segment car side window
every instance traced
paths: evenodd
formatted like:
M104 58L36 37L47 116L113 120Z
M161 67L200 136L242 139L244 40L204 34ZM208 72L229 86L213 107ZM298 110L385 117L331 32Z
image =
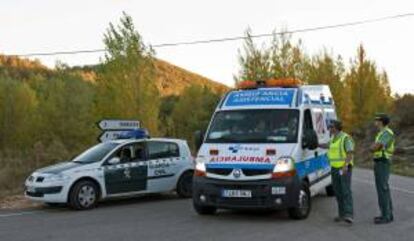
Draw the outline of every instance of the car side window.
M133 156L132 161L136 162L137 161L141 161L145 160L145 147L144 143L137 143L133 144Z
M158 159L162 158L179 157L179 148L177 144L176 143L168 142L152 141L147 143L148 147L148 151L149 159Z

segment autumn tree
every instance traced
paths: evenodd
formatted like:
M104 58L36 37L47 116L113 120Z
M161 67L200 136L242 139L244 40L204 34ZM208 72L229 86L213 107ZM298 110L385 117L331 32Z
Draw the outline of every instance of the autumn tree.
M176 104L172 113L172 118L174 125L175 136L186 139L191 147L194 147L194 142L193 135L196 130L206 130L209 122L217 104L220 98L219 94L216 94L206 87L204 87L197 85L193 85L186 88Z
M158 90L155 85L154 51L143 43L141 35L136 31L131 17L124 13L120 20L120 24L116 26L111 23L104 37L104 41L107 52L105 56L105 60L98 73L97 80L98 85L97 106L97 115L103 118L124 118L140 120L144 127L148 128L153 135L158 134L158 120L160 100Z
M356 58L352 61L350 69L345 78L345 82L350 87L350 92L348 96L349 100L348 103L352 105L353 113L353 117L352 121L354 128L360 127L368 121L371 120L376 112L387 112L391 105L392 99L390 95L390 89L386 72L378 73L377 68L374 62L366 58L365 48L361 45L358 49Z

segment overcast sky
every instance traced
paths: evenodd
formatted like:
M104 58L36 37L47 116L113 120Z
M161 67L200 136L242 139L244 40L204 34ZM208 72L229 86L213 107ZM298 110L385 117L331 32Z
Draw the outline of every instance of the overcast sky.
M242 35L248 26L255 34L266 33L286 27L290 30L354 21L406 13L414 13L414 2L406 0L344 0L340 1L328 0L283 0L257 0L253 1L233 0L150 0L144 1L122 0L69 0L65 1L53 0L1 0L0 5L0 54L20 54L24 53L103 48L102 37L109 22L118 22L123 10L132 16L137 29L146 43L155 44L238 36ZM404 93L414 93L413 71L414 67L414 17L358 26L297 34L294 39L301 38L308 53L319 53L324 47L336 54L341 54L347 63L355 55L357 46L361 43L365 45L368 57L376 61L378 67L388 72L393 92ZM156 49L157 57L194 72L231 86L233 85L233 75L238 72L237 52L243 46L241 41L202 45L171 47ZM40 57L39 59L48 66L53 66L57 59L71 65L96 64L102 54L81 54L68 56ZM256 41L259 43L271 41L265 38Z

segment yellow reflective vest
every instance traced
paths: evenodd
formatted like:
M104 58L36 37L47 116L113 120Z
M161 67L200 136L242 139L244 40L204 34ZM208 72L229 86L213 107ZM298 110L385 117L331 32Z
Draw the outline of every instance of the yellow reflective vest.
M345 164L347 162L345 162L347 154L345 148L345 142L347 138L352 138L347 134L343 132L342 132L335 138L333 138L329 145L328 153L327 153L329 161L330 161L331 167L338 168L342 168ZM351 160L351 165L353 165L353 160Z
M377 134L375 139L375 143L381 143L380 140L383 134L385 134L387 131L391 136L392 138L389 144L390 145L384 146L381 149L381 150L374 152L374 158L380 158L385 157L383 158L389 159L391 158L394 152L394 150L395 140L393 131L390 128L386 127L384 129Z

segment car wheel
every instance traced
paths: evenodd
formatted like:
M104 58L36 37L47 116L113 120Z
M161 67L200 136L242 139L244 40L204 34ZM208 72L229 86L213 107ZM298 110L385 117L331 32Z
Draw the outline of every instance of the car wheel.
M300 190L298 198L298 202L297 207L291 208L288 211L289 215L292 219L296 219L298 220L307 218L309 216L311 209L311 198L309 188L307 184L308 183L303 183Z
M327 196L331 197L335 196L335 194L332 184L330 185L325 188Z
M212 215L216 213L217 209L217 208L211 206L207 206L196 203L198 202L193 201L193 206L195 211L200 215Z
M190 198L192 195L192 189L193 177L193 173L189 171L181 175L177 184L176 191L177 189L177 194L182 198Z
M69 201L71 207L77 210L82 210L91 209L95 207L98 200L99 194L97 186L93 182L85 180L86 181L81 181L77 183L74 185L70 194Z

